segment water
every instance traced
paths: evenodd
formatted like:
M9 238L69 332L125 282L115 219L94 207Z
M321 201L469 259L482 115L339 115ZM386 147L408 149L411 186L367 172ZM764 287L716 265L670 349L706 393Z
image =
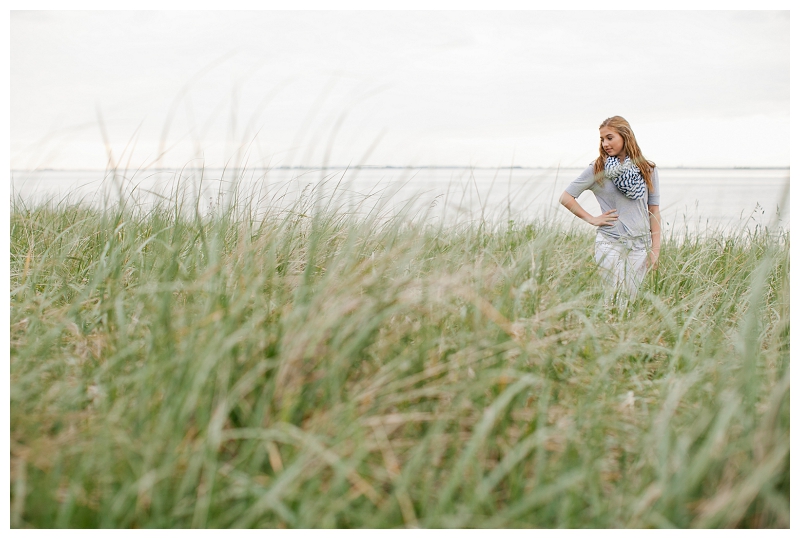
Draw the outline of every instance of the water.
M288 209L303 191L315 190L333 196L335 207L365 215L378 204L384 213L406 211L420 218L453 223L483 219L495 223L506 223L510 218L519 224L538 218L582 224L558 203L558 197L582 169L540 169L522 168L480 169L458 168L365 168L361 169L257 169L238 171L216 169L169 171L143 171L113 174L102 171L11 171L13 195L28 203L49 199L57 200L67 199L102 205L118 200L120 194L145 206L161 198L174 198L176 192L182 193L190 206L196 205L203 212L213 211L229 200L236 185L240 196L263 208ZM788 197L789 169L680 169L660 168L661 210L665 231L688 232L718 229L750 229L767 226L772 229L789 229L790 217ZM592 193L586 190L577 200L590 213L597 215L600 209Z

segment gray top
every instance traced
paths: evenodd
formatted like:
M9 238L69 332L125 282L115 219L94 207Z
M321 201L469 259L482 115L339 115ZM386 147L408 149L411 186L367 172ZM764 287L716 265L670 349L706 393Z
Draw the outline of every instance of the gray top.
M598 227L598 232L606 239L617 242L622 242L634 249L645 249L651 247L650 223L648 205L659 205L660 201L659 181L657 167L653 171L652 177L653 189L644 198L637 200L628 199L609 179L602 180L602 186L594 180L593 162L566 188L566 192L576 198L586 189L590 189L594 194L603 212L613 209L617 210L619 218L614 225Z

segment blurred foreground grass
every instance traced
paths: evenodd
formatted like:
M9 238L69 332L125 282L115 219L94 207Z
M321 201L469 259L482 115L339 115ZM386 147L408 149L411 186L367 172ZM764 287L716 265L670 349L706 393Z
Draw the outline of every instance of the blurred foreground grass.
M257 216L251 207L233 204L209 217L191 213L174 201L146 211L116 207L102 211L68 203L11 206L11 518L15 527L787 527L789 523L789 232L719 233L665 240L660 265L627 315L605 306L593 262L593 236L588 228L568 229L546 223L434 226L424 220L372 212L357 218L309 194L288 211Z

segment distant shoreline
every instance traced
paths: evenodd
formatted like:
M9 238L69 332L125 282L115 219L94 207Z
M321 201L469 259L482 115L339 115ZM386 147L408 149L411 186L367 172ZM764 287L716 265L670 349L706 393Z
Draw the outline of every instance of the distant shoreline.
M382 166L361 165L357 166L330 166L322 167L300 166L287 167L283 166L275 167L247 167L246 170L255 171L286 170L361 170L365 169L372 170L533 170L580 169L584 166L558 167L542 167L506 166L493 167L460 165L432 166L400 166L388 165ZM662 170L790 170L790 166L776 166L754 167L735 166L731 167L715 166L687 166L658 166ZM36 169L15 169L11 168L10 172L107 172L106 169L87 168L65 169L54 169L50 168ZM150 172L172 172L176 170L199 170L200 168L176 167L172 168L161 168L141 169ZM225 167L206 167L205 170L224 170ZM232 170L236 167L228 167Z

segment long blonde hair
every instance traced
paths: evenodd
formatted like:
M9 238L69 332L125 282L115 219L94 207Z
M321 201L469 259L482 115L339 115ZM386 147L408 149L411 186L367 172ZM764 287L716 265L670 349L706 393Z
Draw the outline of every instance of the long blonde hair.
M639 147L632 129L629 123L622 116L613 116L606 119L600 124L599 128L608 127L615 130L623 139L625 152L640 170L649 191L653 191L652 176L652 172L656 165L652 162L645 159ZM600 155L594 163L594 174L597 182L601 184L604 177L605 162L609 155L604 151L602 141L601 140L599 150Z

